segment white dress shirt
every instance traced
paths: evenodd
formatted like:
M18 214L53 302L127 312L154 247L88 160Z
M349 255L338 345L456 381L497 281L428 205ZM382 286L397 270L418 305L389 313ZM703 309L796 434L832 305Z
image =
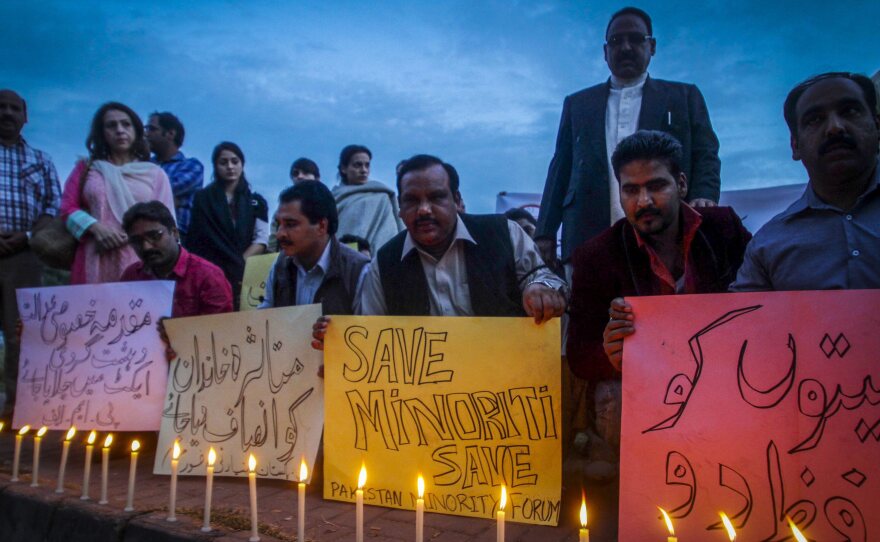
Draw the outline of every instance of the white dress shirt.
M611 158L615 149L620 141L637 131L642 102L643 87L648 75L646 71L638 79L627 81L622 80L612 75L606 111L605 124L606 147L608 163L608 174L610 198L611 225L625 216L620 203L619 186L612 167Z

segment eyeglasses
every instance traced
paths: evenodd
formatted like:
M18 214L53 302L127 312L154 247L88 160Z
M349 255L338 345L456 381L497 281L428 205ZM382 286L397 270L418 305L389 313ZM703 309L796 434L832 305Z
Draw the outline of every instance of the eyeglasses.
M144 126L144 128L146 132L158 131L162 130L160 126L155 126L148 124Z
M156 229L147 231L140 235L128 235L128 243L133 246L142 246L147 241L154 244L161 240L165 232L163 229Z
M631 46L639 46L643 45L648 41L653 39L653 36L635 32L624 32L626 33L615 34L609 37L606 44L612 47L621 47L627 41Z

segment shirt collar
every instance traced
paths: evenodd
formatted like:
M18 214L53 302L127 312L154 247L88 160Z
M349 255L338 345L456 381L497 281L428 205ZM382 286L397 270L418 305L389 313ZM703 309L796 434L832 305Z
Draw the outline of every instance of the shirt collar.
M319 259L311 269L305 269L296 257L291 257L291 260L296 267L304 273L307 273L319 267L322 272L326 273L330 265L330 255L332 240L329 239Z
M459 215L457 215L456 225L454 238L447 251L454 245L456 241L468 241L475 245L477 244L473 238ZM402 261L411 251L415 249L424 254L434 258L432 256L417 246L409 231L407 231L402 251L401 258Z
M178 259L176 263L171 272L171 275L177 276L179 278L183 278L186 274L188 267L190 259L190 253L185 249L181 246L179 249L180 251Z
M681 237L683 240L682 246L687 254L690 242L695 235L702 221L702 216L696 210L686 203L682 201L680 206L681 230ZM643 248L646 242L639 233L637 229L632 227L639 248Z
M625 88L639 87L643 86L648 76L648 72L645 72L636 78L631 80L624 80L612 74L610 80L611 88L617 90Z
M801 213L809 209L818 210L828 210L841 211L838 208L823 201L814 191L811 183L807 183L805 190L801 197L780 214L779 218L783 220L788 220ZM857 199L857 203L870 194L880 189L880 164L876 164L874 174L867 188Z
M165 161L161 161L153 154L152 162L160 165L169 163L174 162L178 162L183 161L186 159L184 154L180 151L179 151L169 159Z

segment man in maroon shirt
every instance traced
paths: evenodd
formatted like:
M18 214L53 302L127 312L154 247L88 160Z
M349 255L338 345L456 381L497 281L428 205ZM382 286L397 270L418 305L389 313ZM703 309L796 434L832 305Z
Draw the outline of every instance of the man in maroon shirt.
M124 215L122 225L128 237L129 242L141 261L131 265L122 274L121 281L172 280L176 283L173 300L172 317L192 316L231 312L233 308L231 287L220 268L204 259L189 252L179 245L179 235L173 216L163 204L157 201L134 204Z

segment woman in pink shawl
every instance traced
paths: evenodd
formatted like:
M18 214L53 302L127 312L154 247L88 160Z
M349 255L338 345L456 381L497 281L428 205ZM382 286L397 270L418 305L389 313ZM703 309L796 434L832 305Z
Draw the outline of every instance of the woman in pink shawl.
M121 103L110 102L101 106L93 118L86 144L89 151L89 159L78 163L66 181L62 198L61 211L66 220L67 230L80 241L71 270L71 284L117 282L125 268L138 260L121 226L122 218L126 210L136 203L159 200L174 214L174 202L169 180L162 169L149 161L149 152L142 122L133 110Z

